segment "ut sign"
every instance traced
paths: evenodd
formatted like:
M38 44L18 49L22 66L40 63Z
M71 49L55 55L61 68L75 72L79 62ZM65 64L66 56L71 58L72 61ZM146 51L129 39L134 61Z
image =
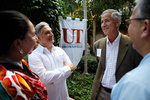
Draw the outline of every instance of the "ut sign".
M68 28L62 28L63 32L64 40L64 42L68 44L72 44L74 42L74 38L76 38L76 40L75 44L81 44L80 36L80 32L82 36L83 32L83 29L71 29L72 33L71 31L72 35L72 41L68 42L67 37L67 32ZM76 37L74 36L75 32L76 30L76 35L77 33Z
M81 22L80 19L76 18L74 19L76 20L72 20L71 17L67 17L67 19L63 19L62 17L59 17L59 21L61 36L59 45L67 54L71 60L74 64L76 67L79 62L82 56L84 48L85 48L85 40L86 26L87 20L85 19L84 18Z

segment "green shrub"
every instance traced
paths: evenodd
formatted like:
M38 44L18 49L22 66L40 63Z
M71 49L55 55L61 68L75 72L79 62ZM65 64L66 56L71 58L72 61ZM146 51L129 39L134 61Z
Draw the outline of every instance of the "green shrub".
M88 73L88 76L84 75L84 74L83 72L78 70L77 68L67 80L67 84L69 95L70 97L76 100L90 100L92 91L92 87L94 78L95 77L95 73Z
M95 56L87 56L87 66L88 72L96 72L96 70L98 66ZM82 56L82 57L77 67L77 69L81 70L82 72L84 70L85 62L85 56Z

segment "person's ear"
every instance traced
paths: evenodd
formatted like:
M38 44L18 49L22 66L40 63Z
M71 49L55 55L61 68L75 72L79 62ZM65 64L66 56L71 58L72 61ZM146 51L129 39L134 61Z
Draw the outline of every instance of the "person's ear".
M143 24L144 22L144 26L142 27L142 31L143 31L141 35L141 38L146 38L150 36L150 21L146 19L147 20L144 20Z
M21 40L19 39L15 39L17 40L14 40L13 44L15 48L17 48L19 51L21 48Z
M121 20L119 19L117 19L116 22L117 27L119 27L120 23Z
M40 41L41 39L41 37L39 36L37 36L37 41Z

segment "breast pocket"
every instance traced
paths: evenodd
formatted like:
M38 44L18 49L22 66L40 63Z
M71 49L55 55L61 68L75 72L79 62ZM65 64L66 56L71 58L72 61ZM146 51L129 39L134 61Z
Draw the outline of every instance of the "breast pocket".
M54 65L55 66L54 62L51 56L50 58L48 55L46 55L42 57L42 61L44 66L46 69L47 70L54 70L55 69Z
M57 61L61 64L62 63L63 65L64 59L63 54L57 54Z

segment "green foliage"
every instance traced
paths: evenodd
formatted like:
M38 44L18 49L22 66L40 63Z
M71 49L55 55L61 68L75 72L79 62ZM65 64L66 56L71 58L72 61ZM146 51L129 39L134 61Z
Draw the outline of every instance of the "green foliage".
M46 23L50 23L49 24L53 30L53 31L55 38L55 45L59 45L58 44L60 36L59 23L58 24L59 19L58 21L58 16L63 16L64 14L62 10L61 3L60 4L59 0L18 0L20 1L16 0L3 0L1 1L0 2L0 10L16 10L23 13L24 14L29 17L29 18L32 22L35 25L40 22L43 21L48 22Z
M87 24L87 28L88 30L92 30L93 28L93 19L95 15L96 19L96 28L97 30L101 30L100 23L101 25L101 20L100 16L103 11L107 9L115 9L119 11L123 11L125 12L122 12L122 23L120 27L120 30L124 30L126 31L127 29L124 22L126 18L127 20L131 14L131 8L135 7L134 6L134 2L133 1L135 0L86 0L87 4L86 3L87 7L87 17L88 21ZM64 1L64 9L63 9L65 16L69 16L73 18L78 18L82 19L84 18L83 7L83 0L61 0ZM93 6L93 2L95 2L95 7ZM123 9L127 7L128 7L126 11Z
M96 70L98 66L95 56L87 56L87 66L88 72L96 72ZM77 67L79 70L83 71L84 70L85 60L85 56L82 56L82 57Z
M95 76L95 73L89 73L88 76L85 76L84 73L81 73L83 72L76 69L72 74L67 80L67 84L68 88L69 96L76 100L90 100L91 96L92 90L93 81Z
M65 17L68 16L75 18L81 18L82 17L83 19L83 6L82 2L83 4L82 0L60 0L64 2L62 8L63 6L63 11L65 15Z
M58 16L62 16L63 15L62 8L61 9L60 4L58 0L22 0L22 9L31 20L34 24L36 24L42 21L44 21L48 23L49 23L49 24L53 30L53 31L55 38L55 45L58 45L59 40L60 36L59 23ZM26 3L27 2L29 3ZM30 10L27 10L28 9Z

